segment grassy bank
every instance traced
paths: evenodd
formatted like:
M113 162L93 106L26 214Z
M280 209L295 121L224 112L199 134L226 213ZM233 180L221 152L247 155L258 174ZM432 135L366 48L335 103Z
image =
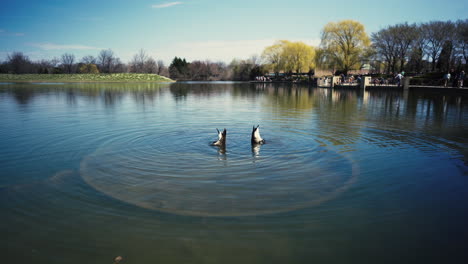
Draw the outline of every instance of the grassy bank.
M0 74L0 82L172 82L173 80L165 77L154 74L121 73L117 73L113 74Z

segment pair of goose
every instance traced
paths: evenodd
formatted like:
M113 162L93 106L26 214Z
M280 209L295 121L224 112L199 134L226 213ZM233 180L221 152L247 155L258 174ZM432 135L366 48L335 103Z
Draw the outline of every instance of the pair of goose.
M253 128L251 138L251 143L254 145L263 144L267 143L265 141L260 135L259 124L257 127L253 126ZM213 142L212 145L217 146L225 146L227 132L225 128L221 133L218 129L216 129L218 133L218 140Z

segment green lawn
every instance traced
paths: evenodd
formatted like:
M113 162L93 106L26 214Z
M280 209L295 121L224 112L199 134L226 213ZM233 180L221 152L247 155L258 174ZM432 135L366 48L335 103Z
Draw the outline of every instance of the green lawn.
M0 74L0 82L172 82L173 80L165 77L154 74L121 73L117 73L113 74Z

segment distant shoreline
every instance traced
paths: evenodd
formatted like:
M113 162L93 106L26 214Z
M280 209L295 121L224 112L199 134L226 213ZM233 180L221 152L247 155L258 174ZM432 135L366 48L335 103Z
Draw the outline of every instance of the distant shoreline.
M117 73L113 74L0 74L0 82L11 83L94 83L98 82L107 83L150 83L173 82L175 81L171 79L163 76L152 74L127 73Z

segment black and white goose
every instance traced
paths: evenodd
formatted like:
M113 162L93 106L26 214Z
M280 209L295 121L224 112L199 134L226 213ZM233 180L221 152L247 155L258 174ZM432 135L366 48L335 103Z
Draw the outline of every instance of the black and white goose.
M216 129L218 133L218 140L213 142L212 145L217 146L225 146L226 136L227 132L225 128L223 131L224 132L220 132L216 127Z
M260 135L259 124L257 127L253 126L252 134L251 139L251 143L254 144L265 144L266 142Z

